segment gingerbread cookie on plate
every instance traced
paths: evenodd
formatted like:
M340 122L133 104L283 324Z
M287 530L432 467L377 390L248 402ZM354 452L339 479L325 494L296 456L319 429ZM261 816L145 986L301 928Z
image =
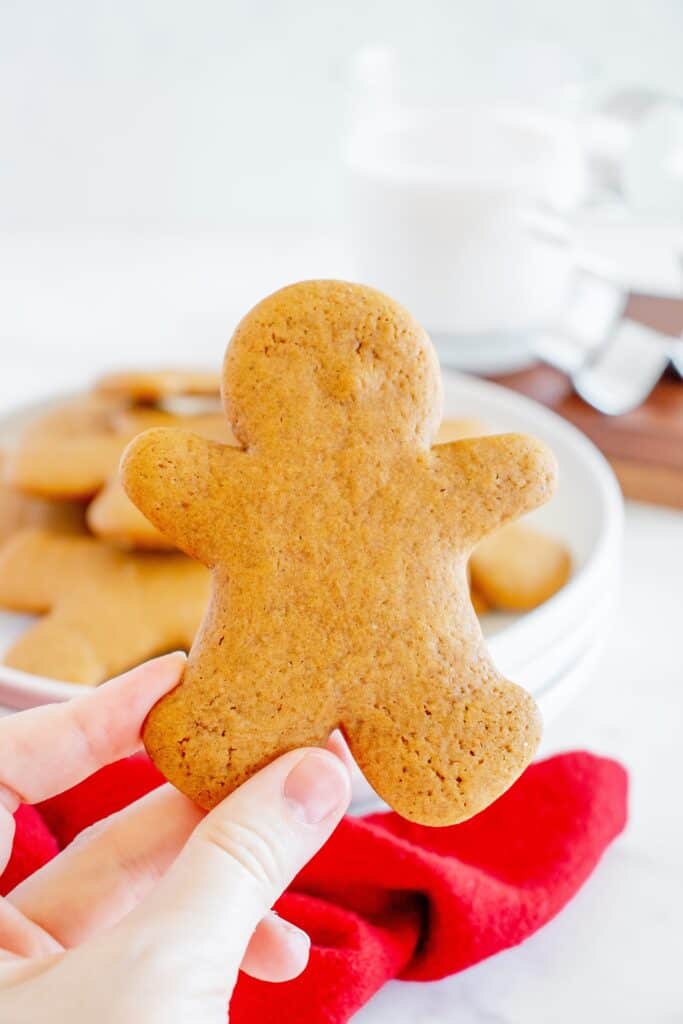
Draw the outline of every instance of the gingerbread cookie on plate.
M181 415L151 406L129 406L120 397L87 395L69 401L37 418L28 425L8 456L6 473L9 486L30 497L46 501L69 503L90 500L86 515L89 528L98 536L126 548L146 550L169 550L173 547L132 504L121 489L118 478L118 466L123 449L135 435L153 426L173 426L184 425L202 435L231 443L233 438L223 416L214 412Z
M142 554L120 551L89 536L68 536L37 529L18 532L0 548L0 608L40 615L39 621L25 631L4 655L3 663L23 671L76 683L95 685L156 654L191 646L209 595L209 575L204 567L180 554Z
M88 395L84 395L63 403L30 421L8 453L5 469L6 480L10 486L31 496L45 499L79 501L89 499L116 470L122 450L132 435L122 436L115 426L113 418L118 406L115 402Z
M526 524L512 523L482 541L471 555L470 564L472 587L489 606L506 611L529 611L546 601L564 586L571 575L572 559L567 547L561 541Z
M0 544L20 530L32 526L38 526L64 533L86 533L85 520L85 506L80 502L56 502L27 495L12 487L3 480L4 453L0 452Z

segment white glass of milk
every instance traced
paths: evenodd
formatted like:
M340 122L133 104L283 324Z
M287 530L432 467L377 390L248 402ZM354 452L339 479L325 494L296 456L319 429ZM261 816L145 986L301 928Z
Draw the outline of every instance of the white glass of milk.
M388 292L406 305L429 330L444 362L478 371L511 369L529 360L535 331L551 320L565 293L571 268L571 247L562 243L563 225L586 196L587 170L572 118L515 101L457 102L450 96L413 100L397 95L395 58L389 51L367 51L356 73L356 87L345 154L350 239L356 278Z

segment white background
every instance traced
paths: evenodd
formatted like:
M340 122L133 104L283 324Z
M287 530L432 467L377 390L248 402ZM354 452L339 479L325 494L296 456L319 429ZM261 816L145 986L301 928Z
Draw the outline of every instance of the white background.
M495 70L498 54L514 41L537 39L585 56L612 81L639 81L683 94L683 4L678 0L401 0L347 0L335 4L303 0L67 0L2 0L0 7L0 229L117 231L131 229L223 231L256 224L339 225L342 216L338 151L345 106L345 63L359 45L393 43L428 68L437 47L454 66Z
M679 0L459 0L350 0L334 4L304 0L31 0L0 0L0 347L18 371L12 386L18 398L68 383L76 368L85 377L116 364L201 360L215 366L237 318L267 291L302 276L356 276L346 245L347 210L340 153L349 103L347 71L350 56L365 44L396 44L418 78L440 60L467 90L493 80L511 44L532 40L556 48L559 63L575 60L593 82L642 84L683 95L683 3ZM40 360L50 352L50 379ZM74 355L68 370L60 355Z

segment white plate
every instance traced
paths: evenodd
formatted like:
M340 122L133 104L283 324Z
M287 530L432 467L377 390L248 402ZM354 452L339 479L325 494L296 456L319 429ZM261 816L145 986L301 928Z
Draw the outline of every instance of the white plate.
M448 371L444 372L444 415L450 417L478 417L494 431L519 431L534 434L552 445L560 466L560 487L550 504L532 517L541 525L566 540L572 551L576 568L573 578L556 596L534 611L521 616L486 616L484 627L492 654L503 673L539 693L586 641L592 627L599 628L599 617L608 614L620 562L622 523L622 499L612 471L598 450L577 430L535 402L493 384ZM0 703L17 708L68 698L84 691L80 686L31 675L0 665ZM26 623L26 617L0 612L0 651L4 650ZM19 423L52 403L20 410L0 423L0 437L8 437Z
M613 589L620 567L623 524L623 500L614 474L599 450L577 429L536 402L494 384L444 371L445 416L479 418L494 431L518 431L532 434L547 442L556 454L560 469L559 489L549 504L528 519L564 539L572 551L575 567L571 580L552 598L535 610L521 616L485 616L484 628L493 657L504 672L514 678L521 678L525 666L563 638L569 629L577 628L601 597Z

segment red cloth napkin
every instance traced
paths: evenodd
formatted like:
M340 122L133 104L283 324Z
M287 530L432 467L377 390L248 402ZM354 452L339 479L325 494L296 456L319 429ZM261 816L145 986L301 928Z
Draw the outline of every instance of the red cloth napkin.
M511 789L479 816L461 825L440 829L412 825L392 813L344 819L324 848L302 872L277 905L281 914L309 931L313 941L309 966L297 980L273 986L241 975L230 1007L232 1024L255 1024L270 1020L295 1021L299 1024L343 1024L389 978L429 981L452 974L525 939L554 916L582 885L611 841L622 831L626 820L627 780L625 770L615 762L582 752L559 755L531 766ZM119 809L161 783L161 777L142 754L107 767L82 784L36 808L21 806L16 815L17 832L12 857L0 881L3 894L48 860L86 826Z

